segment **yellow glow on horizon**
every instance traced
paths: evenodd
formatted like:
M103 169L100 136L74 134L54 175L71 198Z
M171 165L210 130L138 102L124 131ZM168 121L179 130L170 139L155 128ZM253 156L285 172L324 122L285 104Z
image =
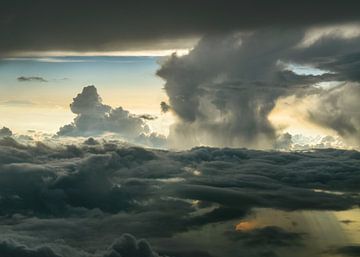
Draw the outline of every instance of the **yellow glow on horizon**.
M63 107L56 106L52 108L48 107L42 107L34 106L36 107L18 106L0 106L0 110L1 126L5 126L10 128L13 132L18 133L26 134L28 130L32 130L41 131L47 133L56 133L60 127L71 122L75 115L69 111L66 111Z
M268 117L273 126L278 129L291 134L302 134L307 136L326 135L336 136L336 134L333 130L322 127L310 122L307 116L307 106L311 106L313 104L313 100L311 97L299 99L294 96L290 96L288 97L280 98L271 112Z

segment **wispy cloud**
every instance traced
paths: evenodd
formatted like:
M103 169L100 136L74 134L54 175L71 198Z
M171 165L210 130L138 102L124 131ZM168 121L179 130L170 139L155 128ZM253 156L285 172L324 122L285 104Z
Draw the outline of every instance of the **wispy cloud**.
M42 77L34 76L21 76L16 79L20 82L47 82L48 82L47 80Z
M0 105L11 106L29 106L34 105L36 104L30 101L24 100L8 100L10 101L6 101L0 102Z

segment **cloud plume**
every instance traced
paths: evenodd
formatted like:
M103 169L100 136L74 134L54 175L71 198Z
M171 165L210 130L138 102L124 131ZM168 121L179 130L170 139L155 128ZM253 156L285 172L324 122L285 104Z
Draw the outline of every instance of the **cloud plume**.
M204 37L188 55L180 57L173 55L164 63L157 74L165 80L165 90L169 98L169 106L180 120L171 129L169 139L172 144L181 147L187 147L202 144L216 146L239 146L255 148L272 148L281 134L269 120L268 117L279 98L293 95L299 97L310 95L322 96L317 104L327 101L328 110L338 108L342 114L351 115L349 111L359 99L356 93L359 87L359 78L356 72L358 68L359 47L360 39L359 34L349 38L337 33L335 29L305 47L299 44L309 37L307 29L299 29L269 28L246 33L236 33L211 35ZM329 121L324 121L326 113L316 115L324 118L317 121L323 126L335 130L340 136L345 137L349 134L357 137L359 125L355 118L352 122L344 120L342 124L353 130L344 133ZM351 82L353 95L346 86L327 94L317 85L340 81ZM343 99L346 95L352 99L350 103L341 104L331 95L338 94ZM301 73L289 64L304 65L311 71L307 73ZM319 112L323 112L322 108L315 108ZM325 100L326 96L334 100ZM311 112L314 117L316 112Z

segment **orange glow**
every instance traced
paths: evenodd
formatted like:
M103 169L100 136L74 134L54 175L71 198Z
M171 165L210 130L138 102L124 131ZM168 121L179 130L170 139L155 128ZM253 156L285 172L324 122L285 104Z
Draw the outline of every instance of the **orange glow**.
M241 222L237 224L236 223L235 230L238 231L247 231L252 230L257 227L257 223L254 221L244 221L242 222Z

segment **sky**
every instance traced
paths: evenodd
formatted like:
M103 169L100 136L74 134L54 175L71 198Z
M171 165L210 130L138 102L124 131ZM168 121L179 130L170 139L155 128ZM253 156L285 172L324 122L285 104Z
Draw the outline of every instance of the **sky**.
M0 257L321 257L360 257L360 7L360 2L347 0L339 1L182 0L122 1L68 0L59 1L37 0L0 0Z
M148 113L159 116L160 112L159 102L166 100L166 96L162 88L162 80L155 75L160 57L145 56L126 57L108 56L99 57L93 56L71 56L69 57L48 57L14 58L2 60L0 65L1 87L3 91L0 98L1 108L4 115L2 123L15 131L25 133L28 128L52 133L56 133L60 126L72 120L73 116L69 108L72 99L86 85L95 85L101 93L104 102L112 106L122 106L137 114ZM30 79L21 81L22 77ZM35 79L31 80L31 77L39 77Z

